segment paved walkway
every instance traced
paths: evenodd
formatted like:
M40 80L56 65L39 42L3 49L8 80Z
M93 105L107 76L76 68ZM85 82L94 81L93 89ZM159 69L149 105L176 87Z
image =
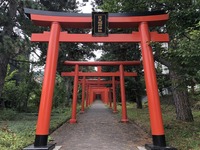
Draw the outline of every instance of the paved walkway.
M53 133L52 132L51 136L57 144L55 146L61 146L60 150L139 150L138 146L144 147L144 144L151 143L151 140L147 134L133 123L132 122L126 123L119 123L120 119L117 114L113 114L111 109L107 108L101 101L97 100L93 104L90 108L86 110L84 114L79 114L77 118L78 124L71 124L67 123L62 126Z

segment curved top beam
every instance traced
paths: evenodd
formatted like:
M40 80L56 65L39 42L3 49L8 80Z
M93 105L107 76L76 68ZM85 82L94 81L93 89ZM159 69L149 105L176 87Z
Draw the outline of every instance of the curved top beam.
M63 28L91 28L92 20L92 14L76 13L59 12L49 11L36 10L34 9L24 8L25 13L27 14L36 25L43 26L50 26L52 22L59 22ZM123 13L109 13L109 18L108 20L109 24L109 28L131 28L136 27L138 26L140 22L148 22L150 27L151 26L160 26L164 25L167 20L169 19L169 15L167 14L163 11L154 11L150 12L143 12Z
M64 64L67 65L73 65L88 66L115 66L122 65L129 66L140 65L140 61L97 61L93 62L83 61L65 61Z

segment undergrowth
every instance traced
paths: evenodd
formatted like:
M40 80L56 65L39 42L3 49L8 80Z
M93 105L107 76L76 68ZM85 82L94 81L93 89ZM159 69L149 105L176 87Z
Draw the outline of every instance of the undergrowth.
M179 150L199 150L200 148L200 111L196 109L193 109L193 112L194 122L184 122L176 120L175 108L174 108L173 104L164 100L162 102L161 100L162 106L162 111L164 126L165 133L167 144L168 146L172 146L177 148ZM128 118L133 121L137 124L145 131L151 135L150 124L149 117L148 106L146 103L143 105L143 109L138 109L136 108L136 104L132 103L127 103L127 110ZM118 106L118 110L122 111L121 110L121 106Z
M3 110L1 111L0 112L0 140L0 150L20 150L34 142L36 126L37 117L37 113L18 113L12 110ZM52 132L64 123L70 118L71 114L71 109L69 108L58 108L54 110L53 109L51 116L50 129L50 133ZM79 111L80 107L78 104L77 111L78 109ZM51 139L50 135L48 139Z

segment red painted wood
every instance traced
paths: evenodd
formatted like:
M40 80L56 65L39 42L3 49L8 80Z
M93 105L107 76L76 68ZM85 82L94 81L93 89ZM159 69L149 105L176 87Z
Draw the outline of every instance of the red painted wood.
M85 112L84 111L84 107L85 109L84 105L85 107L85 93L86 83L86 79L87 78L83 77L82 82L82 96L81 109L81 113Z
M128 122L127 114L126 101L125 88L124 73L124 69L123 65L120 65L119 70L120 68L120 87L121 97L122 111L121 122Z
M129 66L127 65L131 66L136 65L140 65L141 62L139 61L97 61L93 62L83 61L65 61L64 64L69 65L74 65L78 64L80 66L117 66L121 64L124 65Z
M120 76L120 72L104 72L100 73L96 72L79 72L79 77L83 76L88 77L101 77L116 76ZM61 76L74 76L75 74L75 72L63 72L62 71ZM135 72L124 72L124 76L137 76L137 73Z
M50 26L51 24L51 22L60 22L60 23L63 28L91 28L92 21L92 17L90 16L86 17L80 16L82 17L64 16L51 16L35 14L31 14L31 19L36 25L41 26ZM167 14L162 14L160 15L142 16L123 16L115 17L109 16L108 23L109 21L109 28L130 28L139 26L139 23L142 22L149 22L149 26L160 26L164 25L169 18L169 15Z
M89 105L89 86L90 85L86 84L86 107L90 106Z
M103 84L101 85L108 84L113 84L113 82L109 80L107 81L108 80L104 81L106 80L101 81L95 80L97 81L93 80L88 80L87 79L86 84L91 84L89 85L95 84L96 85L101 84L99 85ZM119 81L114 81L115 84L119 84ZM80 81L79 79L79 83L83 83L83 82L82 78Z
M62 32L60 33L59 42L82 42L80 43L87 42L91 43L98 42L105 42L103 43L111 42L115 42L119 43L126 42L132 43L141 41L141 37L139 33L140 32L132 32L132 34L110 34L106 37L94 37L90 34L69 34L66 32ZM31 37L31 42L48 42L49 40L50 34L49 32L46 32L42 33L33 33ZM169 40L169 35L167 34L159 34L156 32L151 32L151 41L158 42L168 42Z
M113 112L116 113L117 112L117 108L116 95L116 87L115 83L116 85L115 77L112 77L112 83L113 97Z
M42 91L41 95L39 111L37 124L36 131L36 135L48 135L49 133L50 120L52 105L53 94L55 82L56 72L58 55L59 51L59 36L61 28L60 27L59 23L55 22L53 22L51 26L51 32L49 42L47 55L46 64L44 75L44 79L42 87Z
M143 60L144 72L146 86L147 92L148 102L150 118L151 125L151 129L152 135L164 135L164 131L162 115L161 111L160 100L158 90L157 82L156 77L156 73L154 63L153 52L151 47L148 43L150 40L150 36L148 24L147 22L142 22L139 28L140 34L141 32L142 39L141 43Z
M79 69L79 65L76 64L75 66L75 70L74 83L73 92L72 107L72 112L70 113L72 113L70 121L71 125L72 124L77 122L76 117L77 102L78 92L78 83Z
M112 100L113 102L112 97L112 93L111 88L107 88L109 89L109 107L112 108Z

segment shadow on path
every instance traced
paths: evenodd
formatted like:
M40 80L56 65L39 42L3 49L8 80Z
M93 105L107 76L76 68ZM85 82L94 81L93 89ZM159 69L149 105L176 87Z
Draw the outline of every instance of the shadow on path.
M84 114L79 114L77 118L78 124L69 124L69 122L66 123L54 132L51 135L51 136L57 144L57 146L62 146L60 150L137 150L139 146L144 146L144 144L151 143L150 137L141 129L135 124L131 122L127 123L119 123L120 119L117 114L113 114L112 110L108 108L100 101L96 100L89 109L86 110Z

